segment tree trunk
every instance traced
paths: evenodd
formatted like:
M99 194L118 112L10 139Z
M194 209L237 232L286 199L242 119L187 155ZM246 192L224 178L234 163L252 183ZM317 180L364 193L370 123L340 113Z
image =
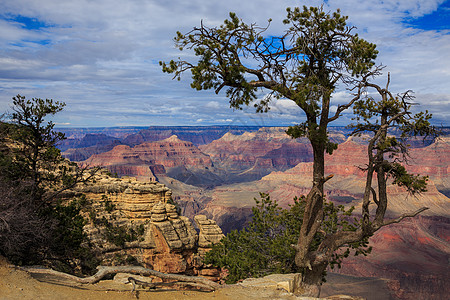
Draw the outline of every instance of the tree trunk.
M321 287L323 274L328 264L324 263L319 265L314 265L311 269L307 268L305 270L300 276L299 280L294 281L294 294L299 296L308 297L314 297L319 298L320 294Z
M313 148L314 157L313 168L313 186L306 198L306 205L299 237L296 247L296 251L295 262L297 266L304 269L301 278L297 283L295 289L297 295L318 297L320 290L320 285L322 281L322 275L327 266L327 262L318 265L314 265L314 258L310 258L310 248L315 236L323 221L323 200L324 176L325 146L321 138L324 133L326 138L326 130L323 132L319 132L316 137L311 139L311 144Z
M313 186L317 187L322 194L323 192L323 181L325 172L324 168L325 156L325 145L314 142L310 142L313 148Z

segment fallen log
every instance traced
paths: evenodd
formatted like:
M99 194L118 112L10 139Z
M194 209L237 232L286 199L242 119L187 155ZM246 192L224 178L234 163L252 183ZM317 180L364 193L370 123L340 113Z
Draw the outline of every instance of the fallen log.
M191 282L150 282L146 282L138 280L132 277L129 277L128 280L132 284L133 288L132 287L132 292L134 292L136 288L136 285L139 285L143 287L147 287L151 289L155 289L159 287L168 286L175 286L190 287L199 288L203 291L207 291L210 292L215 290L215 289L208 285L202 284L203 283Z
M98 282L108 275L120 273L127 273L148 276L155 276L164 279L173 280L182 283L190 283L191 286L196 286L192 284L196 283L199 287L210 288L212 292L216 289L221 287L221 285L217 283L202 277L173 274L167 274L150 269L137 266L97 266L97 273L91 276L83 278L46 268L33 266L35 267L21 267L21 269L31 273L49 274L61 277L78 283L87 284L93 284Z

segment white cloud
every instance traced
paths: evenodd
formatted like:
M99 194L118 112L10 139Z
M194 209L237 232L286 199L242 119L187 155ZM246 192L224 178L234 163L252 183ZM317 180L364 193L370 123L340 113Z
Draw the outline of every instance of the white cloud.
M289 123L302 117L292 101L281 99L273 102L271 112L266 116L256 115L252 107L240 112L231 110L223 92L217 95L210 91L194 91L189 86L189 73L180 82L172 81L170 76L161 72L157 61L192 55L174 48L172 39L178 29L184 33L202 21L211 26L221 24L231 10L248 23L266 24L268 18L274 19L267 34L279 34L285 29L281 22L285 15L285 7L299 5L298 1L251 0L247 1L230 0L226 1L216 0L167 1L157 0L141 1L97 0L93 1L43 0L2 0L0 4L0 66L0 109L5 110L14 95L20 93L30 97L52 98L66 101L68 105L61 118L68 119L73 126L92 126L96 121L99 126L119 124L167 124L178 125L196 123L199 119L208 124L216 122L233 122L266 124ZM339 7L362 37L377 44L380 53L378 61L387 66L385 72L392 74L391 87L398 93L410 89L417 91L417 101L441 117L444 112L448 113L450 94L450 60L447 55L450 51L450 31L427 31L406 27L402 21L428 14L436 10L443 0L395 0L373 1L349 0L329 0L326 7L333 10ZM18 23L10 20L18 15L36 19L47 25L37 30L28 30ZM333 96L333 105L345 103L348 95L345 91L340 91ZM307 5L320 5L322 1L311 0L300 3ZM385 82L385 77L378 81Z
M218 109L220 106L219 102L215 101L210 101L204 106L208 108Z

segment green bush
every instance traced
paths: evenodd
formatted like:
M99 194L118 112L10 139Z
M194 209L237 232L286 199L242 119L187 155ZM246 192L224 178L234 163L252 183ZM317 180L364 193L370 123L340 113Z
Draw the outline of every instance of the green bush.
M116 209L116 205L105 195L102 195L102 199L104 202L104 207L106 212L110 213L114 210Z
M260 193L261 200L255 198L256 206L252 208L253 218L247 228L232 231L217 244L206 254L205 263L228 269L227 283L233 283L249 277L259 277L275 273L294 273L304 271L295 265L295 249L291 246L297 243L302 222L302 218L306 203L304 197L299 198L295 197L293 202L288 209L280 208L276 202L270 199L268 194ZM343 205L336 206L331 202L324 202L324 211L325 215L323 224L312 245L312 252L316 249L327 233L332 233L338 230L349 231L355 231L359 226L357 219L352 217L353 207L346 211ZM355 255L361 254L366 255L372 249L367 247L368 238L360 242L348 245L345 251L334 254L334 259L330 266L340 266L342 261L353 249Z
M205 258L205 263L223 267L228 270L227 282L232 283L248 277L258 277L273 273L290 273L299 271L295 265L294 261L295 251L291 245L296 244L301 224L301 218L305 203L301 199L295 198L293 204L287 209L280 208L276 202L270 199L268 194L261 193L261 201L255 198L256 206L252 208L253 218L248 227L240 231L235 230L230 232L227 236L222 239L221 243L214 245L212 250L208 252Z
M65 202L60 202L54 207L50 207L48 212L57 223L53 232L53 239L50 246L50 250L54 258L53 263L57 263L53 267L59 270L70 273L89 274L95 272L96 267L100 261L90 244L86 234L83 229L87 221L82 215L81 211L87 204L87 199L83 194L81 197Z

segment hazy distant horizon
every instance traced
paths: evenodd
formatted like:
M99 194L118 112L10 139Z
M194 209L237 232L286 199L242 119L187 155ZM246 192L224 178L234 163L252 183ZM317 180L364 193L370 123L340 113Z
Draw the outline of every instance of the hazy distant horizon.
M107 129L150 129L155 128L153 129L172 128L210 128L214 127L227 128L233 128L237 127L244 128L274 128L281 127L279 128L288 127L292 125L260 125L262 126L256 125L221 125L217 124L215 125L159 125L137 126L115 126L107 127L109 126L85 127L57 127L53 128L57 131L59 130L66 131L79 129L83 130L94 129L92 130L98 129L96 130ZM345 128L348 126L341 126L337 125L335 126L328 126L329 129L338 128ZM437 128L450 129L450 126L441 126Z

